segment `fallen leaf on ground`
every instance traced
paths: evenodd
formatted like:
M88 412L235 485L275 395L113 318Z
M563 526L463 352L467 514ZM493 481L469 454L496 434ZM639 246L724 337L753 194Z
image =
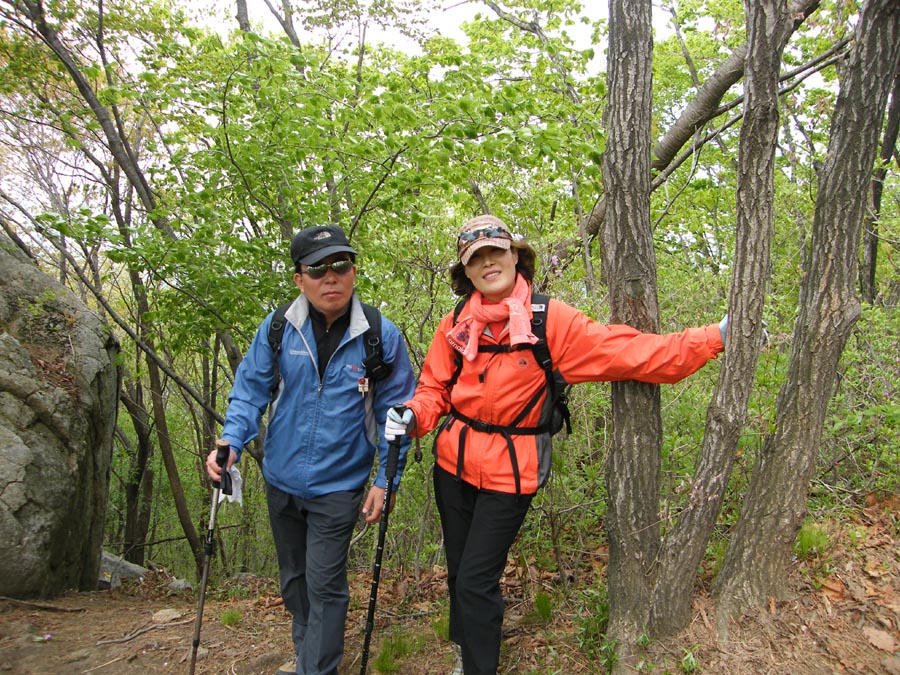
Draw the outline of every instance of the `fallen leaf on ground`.
M822 581L822 589L824 594L832 601L843 601L846 589L844 584L840 579L833 577Z
M865 627L863 631L870 643L877 648L892 653L898 649L897 641L888 632L871 627Z

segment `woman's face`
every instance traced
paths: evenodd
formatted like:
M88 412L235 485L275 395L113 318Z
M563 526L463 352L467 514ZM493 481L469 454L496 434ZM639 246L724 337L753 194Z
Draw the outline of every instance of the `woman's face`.
M515 286L516 278L516 264L518 260L518 252L514 249L507 250L490 246L486 246L475 251L464 268L466 275L477 289L489 301L498 302L511 294Z

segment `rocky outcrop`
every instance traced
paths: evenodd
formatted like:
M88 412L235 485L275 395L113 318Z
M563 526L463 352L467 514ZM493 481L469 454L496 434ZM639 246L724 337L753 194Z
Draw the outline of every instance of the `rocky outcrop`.
M41 271L6 237L0 234L0 595L17 597L50 596L69 589L87 590L97 588L118 396L119 374L115 363L120 346L111 330L73 294Z

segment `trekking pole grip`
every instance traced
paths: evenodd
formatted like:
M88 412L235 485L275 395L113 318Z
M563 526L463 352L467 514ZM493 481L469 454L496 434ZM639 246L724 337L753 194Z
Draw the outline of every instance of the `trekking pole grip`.
M224 440L217 440L216 464L221 468L221 482L217 481L213 481L213 487L217 489L221 488L222 492L227 495L232 495L232 483L231 476L226 470L227 463L231 452L230 443Z
M385 472L388 487L392 490L393 486L393 480L396 476L399 462L400 444L400 440L392 440L388 446L388 450L387 461L385 467Z

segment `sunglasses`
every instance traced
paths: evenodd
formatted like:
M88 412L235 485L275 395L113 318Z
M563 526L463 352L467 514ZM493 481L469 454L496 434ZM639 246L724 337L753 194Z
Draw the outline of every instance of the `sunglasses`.
M344 276L353 269L354 263L350 260L343 259L330 263L325 263L308 267L300 273L306 273L311 279L316 280L324 278L330 268L337 275Z
M482 238L498 238L511 239L510 233L505 229L498 226L490 226L460 233L458 238L460 242L467 243Z

